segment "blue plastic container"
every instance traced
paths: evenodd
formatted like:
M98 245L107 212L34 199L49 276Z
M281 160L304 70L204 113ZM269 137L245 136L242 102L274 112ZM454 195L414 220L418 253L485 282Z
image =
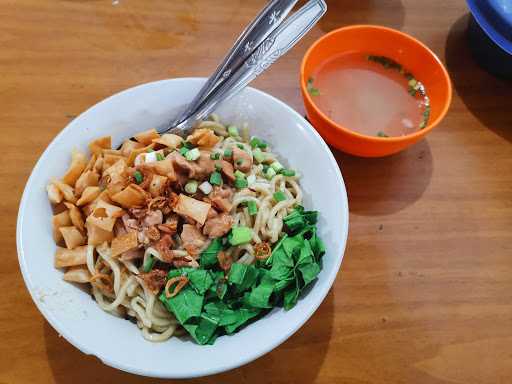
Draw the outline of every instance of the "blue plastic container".
M512 0L466 0L472 15L468 29L469 40L471 49L478 63L486 70L498 76L512 79Z

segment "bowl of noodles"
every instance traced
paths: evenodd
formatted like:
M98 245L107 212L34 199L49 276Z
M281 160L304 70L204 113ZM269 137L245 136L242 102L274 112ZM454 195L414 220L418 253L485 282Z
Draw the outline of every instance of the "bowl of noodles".
M348 230L348 202L342 176L329 148L311 126L285 103L251 87L221 106L216 113L198 124L190 135L183 137L157 133L195 94L205 80L184 78L160 81L131 88L102 101L76 118L54 139L38 161L26 185L20 205L17 226L17 248L23 278L36 305L55 330L85 354L93 354L109 366L140 375L169 378L199 377L228 370L252 361L285 341L314 313L332 285L342 262Z

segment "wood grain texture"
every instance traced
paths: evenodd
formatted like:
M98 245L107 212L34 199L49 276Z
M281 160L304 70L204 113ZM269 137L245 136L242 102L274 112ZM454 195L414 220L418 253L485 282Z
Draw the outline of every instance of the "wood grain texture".
M424 41L447 65L454 83L454 102L445 120L427 139L402 154L378 160L366 160L335 152L347 184L351 207L349 243L340 275L322 306L299 332L271 353L239 369L191 383L341 383L354 384L407 383L509 383L512 377L512 94L511 85L482 72L471 59L464 35L467 13L463 0L330 0L328 14L301 43L254 84L303 112L297 79L301 56L315 39L336 27L358 23L373 23L398 28ZM126 374L105 366L93 357L83 355L58 335L41 317L26 291L18 267L15 244L15 223L20 195L34 163L53 137L75 116L103 98L137 84L170 77L208 75L241 30L263 4L264 0L150 0L120 0L116 6L109 0L0 0L0 147L3 153L0 168L0 240L4 246L0 274L0 383L150 383L161 382Z

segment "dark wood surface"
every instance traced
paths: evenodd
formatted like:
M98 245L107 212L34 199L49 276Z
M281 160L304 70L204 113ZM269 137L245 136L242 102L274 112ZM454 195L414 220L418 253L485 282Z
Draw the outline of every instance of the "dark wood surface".
M447 117L428 138L403 153L388 158L367 160L335 152L347 185L351 209L349 241L341 272L329 295L311 320L282 346L254 362L234 371L190 382L199 383L468 383L509 383L512 379L512 92L510 84L486 74L471 60L464 34L468 14L463 0L330 0L328 14L299 45L253 84L304 112L298 85L299 64L306 49L316 38L337 27L360 23L372 23L398 28L424 41L447 65L454 83L454 99ZM35 162L52 139L73 117L107 96L137 84L170 77L207 76L264 1L120 0L116 6L109 0L0 0L0 183L0 240L3 246L0 274L0 383L147 383L160 382L127 374L105 366L93 357L83 355L55 332L39 314L23 284L16 257L15 226L18 204L27 178Z

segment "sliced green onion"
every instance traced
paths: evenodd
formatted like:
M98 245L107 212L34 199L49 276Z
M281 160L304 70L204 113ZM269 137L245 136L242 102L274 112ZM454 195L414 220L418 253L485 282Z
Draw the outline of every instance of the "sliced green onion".
M257 148L253 150L253 156L255 161L259 163L263 162L265 160L265 156L261 149Z
M181 155L184 155L182 156L187 155L185 154L189 152L189 149L184 146L182 147L181 147L179 151Z
M187 141L183 141L182 145L183 147L188 149L192 149L194 148L193 144Z
M270 166L277 172L281 171L284 167L277 161L274 161Z
M222 164L220 163L215 163L215 168L217 171L221 171L222 169Z
M295 176L296 172L294 170L288 169L283 168L278 172L284 176L289 176L287 177Z
M190 161L194 161L198 159L200 156L200 152L198 148L195 148L190 150L185 154L185 158Z
M244 146L241 144L237 144L237 147L242 150L244 150Z
M263 173L266 173L270 167L269 165L265 164L263 164L262 167Z
M242 165L244 161L241 159L239 159L236 161L236 165L241 166Z
M157 161L161 161L164 160L164 156L160 153L157 153L156 155Z
M133 176L134 176L135 180L137 184L141 184L143 180L143 176L141 172L137 171L136 171Z
M154 152L154 149L153 148L149 148L145 151L149 153Z
M151 254L149 254L146 260L143 265L143 272L147 273L151 271L157 259Z
M252 148L257 148L261 142L259 138L255 137L252 137L250 141L250 144Z
M247 202L247 206L249 215L253 216L257 214L258 210L258 208L256 202L252 200L248 201Z
M273 198L276 202L280 202L288 199L285 193L281 191L278 191L273 194Z
M191 194L195 194L197 191L198 186L198 182L194 180L192 180L187 183L184 188L186 193Z
M235 227L237 226L233 227L228 237L228 239L229 243L233 246L244 244L245 244L251 241L253 233L252 229L244 226Z
M236 170L234 173L235 177L238 178L244 178L247 176L244 173L239 170Z
M228 127L228 132L229 136L234 137L239 137L239 132L237 127L232 125Z
M219 160L220 158L220 153L211 153L210 155L210 159L215 160Z
M273 168L269 167L265 173L265 177L270 180L271 179L277 174L275 170Z
M247 179L243 178L236 178L234 184L237 189L241 189L249 187L248 186L248 184Z
M226 149L224 152L223 156L224 158L228 158L232 157L232 150L230 149Z
M210 194L212 192L213 188L211 184L207 181L204 181L204 182L200 184L198 188L206 195Z
M209 182L213 185L218 185L218 186L222 185L222 178L221 174L217 171L214 171L210 176Z
M258 148L265 149L269 146L268 145L265 141L261 140L259 144L258 143Z

